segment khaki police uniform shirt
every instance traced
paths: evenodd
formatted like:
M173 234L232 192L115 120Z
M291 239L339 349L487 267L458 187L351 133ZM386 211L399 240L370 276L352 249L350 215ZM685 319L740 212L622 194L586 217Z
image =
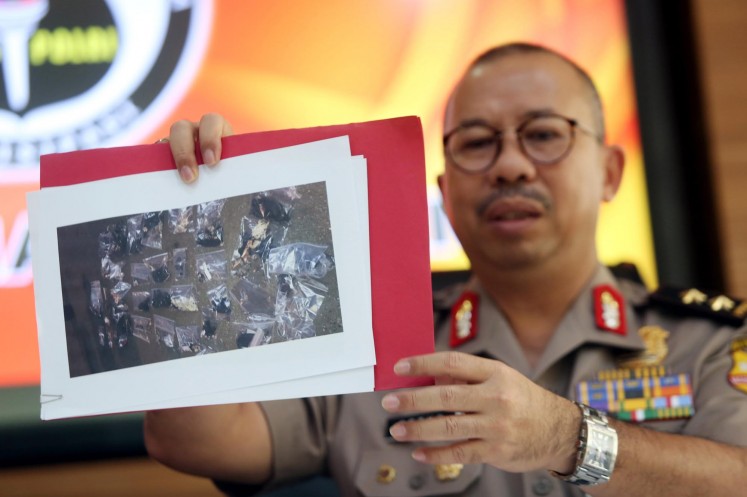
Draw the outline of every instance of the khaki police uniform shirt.
M561 322L535 368L531 368L506 320L474 279L466 286L480 296L477 336L455 350L500 360L549 390L575 400L575 387L579 382L593 379L598 372L616 368L620 355L644 351L644 344L637 332L643 325L656 325L669 332L667 355L661 363L673 373L689 373L692 378L695 413L690 419L643 422L645 426L656 430L695 436L747 447L747 394L731 385L727 377L736 366L730 348L735 340L747 338L747 328L723 326L708 318L683 318L650 306L637 313L633 307L644 303L649 295L642 286L614 278L607 268L601 267ZM273 438L274 479L264 489L317 473L329 472L336 480L343 496L429 496L433 495L554 497L583 496L580 488L559 481L543 470L520 474L507 473L486 465L466 465L457 479L439 482L432 466L416 462L409 456L416 445L392 442L385 437L389 415L380 405L383 392L310 399L300 399L262 403ZM594 315L593 288L602 284L614 285L625 297L627 331L625 336L598 329ZM437 323L436 350L449 350L449 319ZM382 465L392 466L397 474L389 483L378 482L377 476ZM236 495L255 492L258 488L218 484L222 489ZM457 291L449 305L461 294Z

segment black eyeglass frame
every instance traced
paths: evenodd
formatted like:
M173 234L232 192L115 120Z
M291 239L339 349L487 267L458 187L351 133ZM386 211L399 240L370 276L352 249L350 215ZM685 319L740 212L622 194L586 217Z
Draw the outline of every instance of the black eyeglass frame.
M522 153L534 163L542 165L548 165L556 163L565 158L571 151L575 143L575 130L578 129L592 137L600 144L604 144L604 138L578 121L559 114L551 113L542 113L530 117L521 123L515 130L519 147ZM488 170L493 166L503 150L503 139L504 131L497 129L483 120L476 120L461 124L443 136L443 146L445 154L453 165L459 170L467 174L479 174ZM521 135L522 130L534 120L547 117L563 119L571 126L571 138L565 151L558 157L550 161L539 160L531 156L525 148ZM452 155L448 146L448 140L456 133L462 130L472 128L478 126L490 129L493 133L493 139L496 143L496 150L492 159L483 167L479 169L468 169L459 164Z

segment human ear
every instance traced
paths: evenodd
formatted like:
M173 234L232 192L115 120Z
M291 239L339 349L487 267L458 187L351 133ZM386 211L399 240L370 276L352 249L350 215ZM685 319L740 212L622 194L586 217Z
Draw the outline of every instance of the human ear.
M623 175L625 160L625 156L621 147L614 145L612 146L607 146L605 150L606 154L604 165L604 177L603 194L602 199L606 202L613 200L620 186Z
M448 181L446 180L445 173L442 173L437 176L437 182L441 195L441 201L442 209L447 216L451 221L450 211L450 207L448 199Z

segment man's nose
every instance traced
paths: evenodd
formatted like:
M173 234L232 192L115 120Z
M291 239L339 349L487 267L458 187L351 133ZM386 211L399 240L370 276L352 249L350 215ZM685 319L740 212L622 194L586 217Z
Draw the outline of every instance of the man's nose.
M502 142L500 146L500 153L490 168L488 169L487 174L491 183L513 183L521 181L532 181L536 176L537 171L535 165L523 151L515 134L507 134L502 137Z

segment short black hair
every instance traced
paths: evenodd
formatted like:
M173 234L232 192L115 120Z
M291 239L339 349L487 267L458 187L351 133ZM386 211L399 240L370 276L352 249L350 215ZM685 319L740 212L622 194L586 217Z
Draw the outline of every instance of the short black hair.
M511 55L532 54L546 54L557 58L564 62L576 72L584 85L588 90L591 98L592 108L600 138L603 140L605 136L605 125L604 114L601 99L595 84L589 74L575 62L559 52L541 45L523 42L513 42L494 47L487 50L475 58L469 66L467 70L468 71L477 66L497 60Z

